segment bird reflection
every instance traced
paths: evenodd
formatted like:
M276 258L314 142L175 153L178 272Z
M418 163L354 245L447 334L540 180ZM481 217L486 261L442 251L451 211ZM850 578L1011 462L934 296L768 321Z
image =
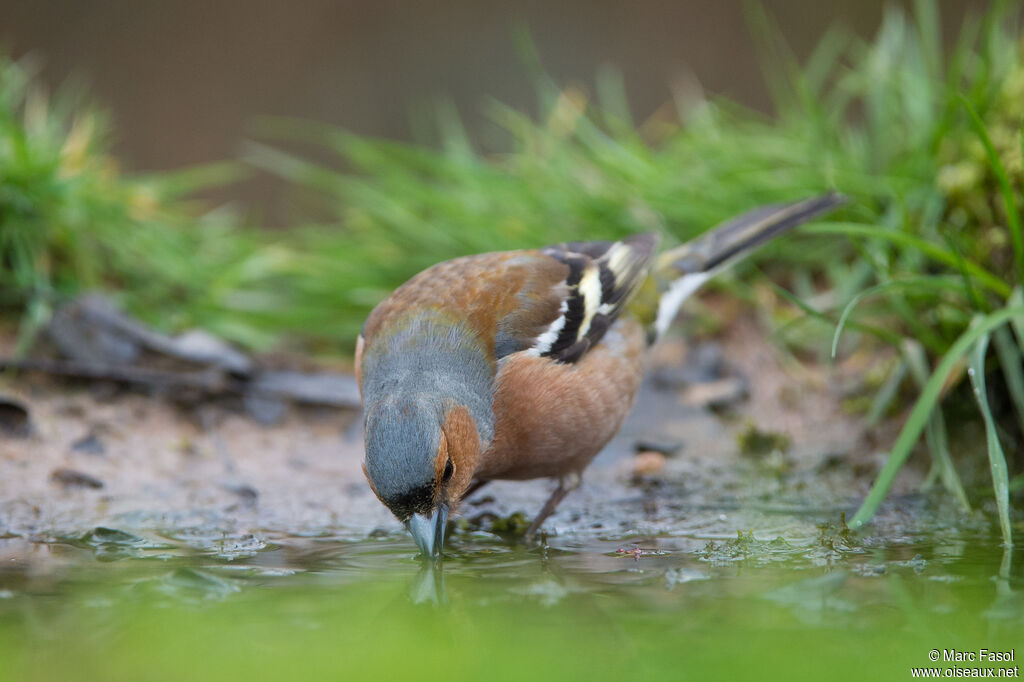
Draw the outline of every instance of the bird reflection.
M424 558L419 571L410 583L409 596L412 602L417 605L428 604L439 606L448 605L448 597L445 585L443 563L440 558L434 559Z

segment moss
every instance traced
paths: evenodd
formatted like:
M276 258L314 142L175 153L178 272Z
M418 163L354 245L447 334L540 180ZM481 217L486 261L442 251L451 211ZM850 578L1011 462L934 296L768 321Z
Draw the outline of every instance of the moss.
M841 513L839 519L826 522L818 525L819 535L817 542L819 546L827 550L840 551L849 551L858 548L860 544L847 525L845 513Z
M523 512L515 512L506 517L497 517L493 519L489 530L494 533L504 535L521 536L525 534L530 525L530 521Z
M789 449L791 442L790 437L784 434L759 429L753 422L749 422L745 428L737 435L737 444L741 453L746 456L757 457L765 456L777 451L784 453Z

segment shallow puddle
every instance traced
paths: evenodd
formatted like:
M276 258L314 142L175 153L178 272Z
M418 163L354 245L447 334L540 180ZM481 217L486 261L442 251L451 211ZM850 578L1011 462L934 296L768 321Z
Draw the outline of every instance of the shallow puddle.
M598 532L558 535L540 547L525 547L482 532L455 532L441 567L419 561L405 534L385 532L364 540L248 534L231 537L198 528L155 533L99 528L78 537L24 545L49 556L40 564L9 564L0 576L0 680L495 679L911 679L911 667L1015 667L1017 662L930 662L930 653L1004 651L1024 656L1023 550L1003 551L988 530L931 531L926 535L852 536L832 523L805 537L750 533L710 540L701 533L602 537Z

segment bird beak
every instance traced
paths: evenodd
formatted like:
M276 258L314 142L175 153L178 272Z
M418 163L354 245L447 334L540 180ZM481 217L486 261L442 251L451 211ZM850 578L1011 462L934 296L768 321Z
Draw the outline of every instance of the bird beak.
M406 525L424 556L431 558L439 556L442 549L449 511L449 506L441 502L430 515L415 514L406 521Z

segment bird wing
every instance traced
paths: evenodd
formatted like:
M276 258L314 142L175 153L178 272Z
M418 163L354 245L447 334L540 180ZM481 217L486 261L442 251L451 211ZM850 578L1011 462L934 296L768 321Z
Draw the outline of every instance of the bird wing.
M646 277L657 240L654 234L634 236L617 242L578 242L559 244L542 249L492 253L463 257L440 263L416 275L375 308L365 323L358 349L369 348L377 336L406 325L422 315L440 315L470 330L482 343L496 362L513 353L525 352L565 363L577 362L601 338Z
M526 352L566 363L574 363L601 339L645 280L657 243L655 234L641 234L617 242L599 241L563 243L542 249L542 253L566 265L568 269L563 285L564 296L559 307L559 314L535 340Z

